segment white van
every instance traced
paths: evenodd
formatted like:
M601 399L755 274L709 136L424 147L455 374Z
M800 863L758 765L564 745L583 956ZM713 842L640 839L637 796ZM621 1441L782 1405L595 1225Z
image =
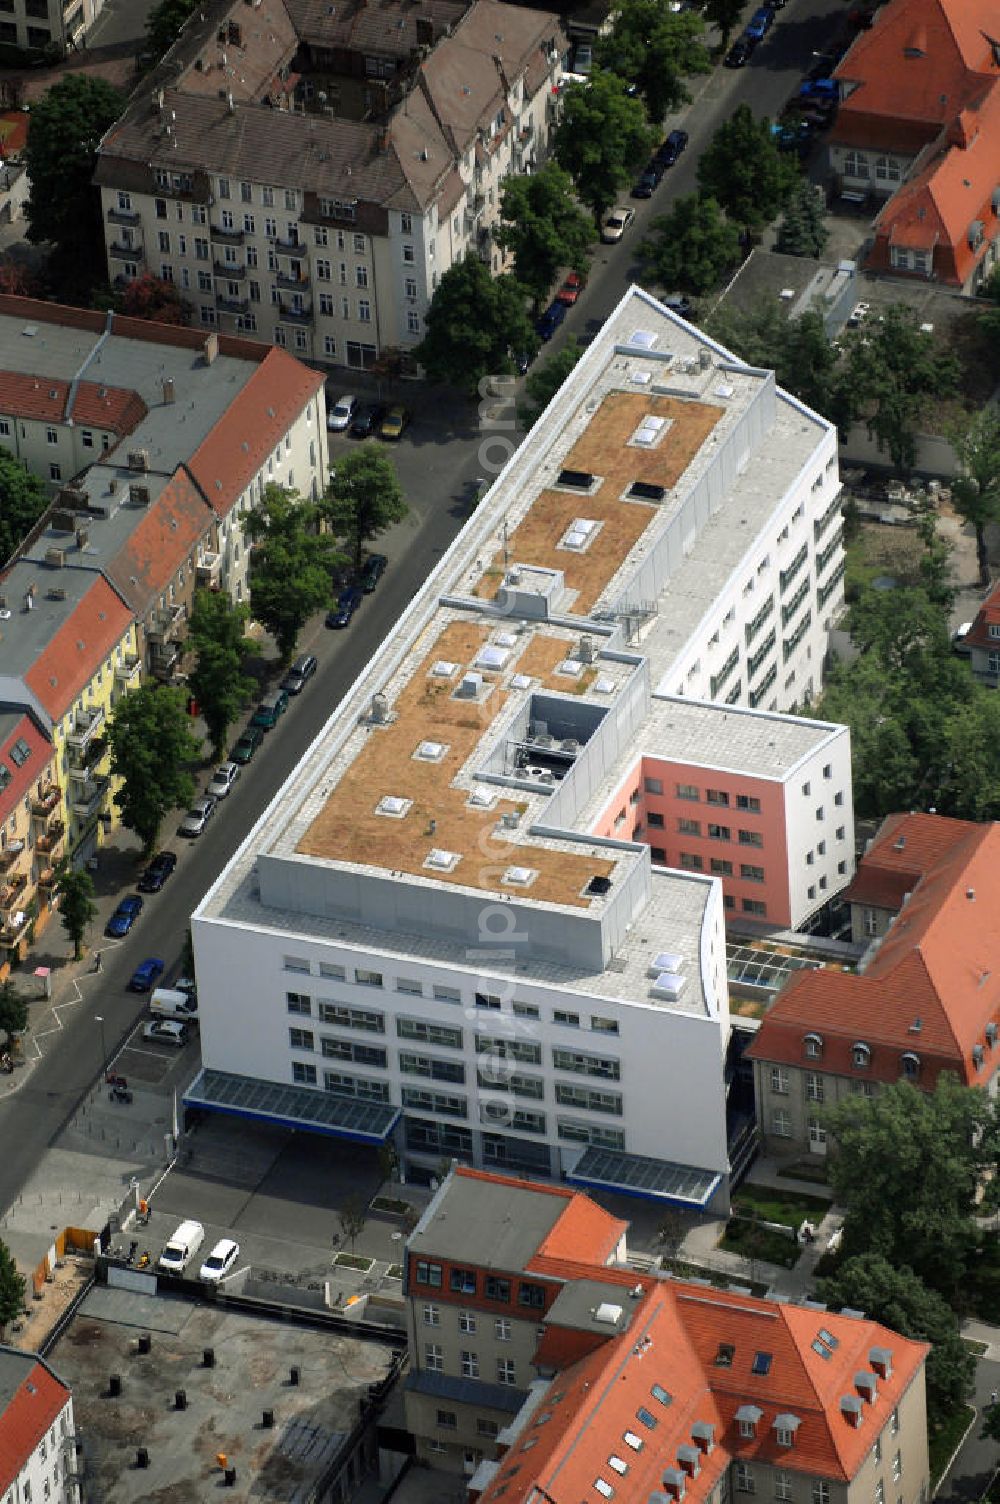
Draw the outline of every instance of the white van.
M158 1261L158 1267L166 1273L180 1274L195 1255L203 1243L205 1235L204 1228L198 1221L186 1220L180 1224L164 1247Z
M197 1024L197 997L186 992L165 988L156 988L150 997L150 1012L156 1017L172 1019Z

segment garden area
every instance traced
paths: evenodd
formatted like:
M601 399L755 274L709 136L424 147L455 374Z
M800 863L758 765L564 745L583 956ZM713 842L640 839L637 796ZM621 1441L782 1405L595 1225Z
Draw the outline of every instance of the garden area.
M801 1193L745 1184L733 1199L732 1212L719 1246L723 1250L740 1254L753 1261L764 1261L788 1268L795 1264L801 1252L796 1233L805 1220L817 1226L830 1209L830 1200Z

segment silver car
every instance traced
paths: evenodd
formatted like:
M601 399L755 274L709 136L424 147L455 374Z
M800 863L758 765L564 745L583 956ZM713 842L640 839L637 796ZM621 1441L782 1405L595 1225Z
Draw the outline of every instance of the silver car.
M339 397L334 405L329 411L327 417L327 426L329 431L338 432L345 431L353 420L358 400L354 395L346 394Z
M197 838L202 833L215 808L215 799L207 795L196 801L184 817L178 829L178 833L182 836L190 838Z
M207 787L207 794L216 800L227 797L237 779L240 775L241 770L238 764L231 762L224 762L215 771Z

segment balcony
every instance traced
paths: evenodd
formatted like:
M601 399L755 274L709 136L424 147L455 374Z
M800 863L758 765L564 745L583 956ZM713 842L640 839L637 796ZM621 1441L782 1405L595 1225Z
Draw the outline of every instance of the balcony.
M112 258L131 261L143 259L144 253L142 245L126 245L116 241L110 243L108 247L108 253Z
M294 290L307 290L310 285L310 279L307 273L294 271L287 274L279 271L275 279L279 288Z
M285 255L297 260L308 258L308 247L299 241L278 238L274 243L275 248L279 254Z
M89 745L105 725L105 711L99 707L77 714L73 728L67 736L67 743L70 748L81 751Z
M146 636L150 643L165 643L176 640L182 635L187 613L185 605L181 603L153 612L146 630Z
M107 220L112 224L127 226L138 226L141 222L141 214L135 210L127 210L112 207L107 210Z
M133 688L140 681L141 663L139 657L127 657L115 667L115 677L119 683Z
M249 310L250 304L248 298L234 298L217 293L215 301L218 309L223 312L238 315L246 314Z
M58 815L61 802L61 793L57 784L49 785L41 797L33 799L31 803L31 813L33 818L41 823L47 828L51 828L51 824Z
M222 227L213 223L209 226L211 240L217 243L242 246L245 241L245 233L242 229Z
M245 263L235 264L213 260L213 270L216 277L237 281L245 280L248 274L248 269Z
M9 879L0 890L0 912L7 916L23 906L24 898L28 884L27 873L18 873Z
M163 644L155 643L151 644L150 665L153 674L160 682L170 682L174 680L181 656L180 650L176 643L168 642Z
M220 553L206 552L198 562L196 568L196 584L200 587L218 590L221 578L222 555Z
M100 810L110 786L110 780L106 778L96 778L78 782L72 779L69 794L70 806L75 813L85 819L94 815Z
M27 937L30 928L33 922L33 917L22 907L16 910L5 920L0 928L0 946L9 949L18 949Z
M50 857L54 860L60 853L65 834L65 824L61 819L54 822L43 835L39 836L36 842L36 851L41 855Z
M5 875L16 865L27 849L24 839L10 841L0 852L0 875Z
M281 319L296 323L307 324L312 323L312 303L309 299L297 306L287 304L282 300L279 305Z
M51 893L56 887L58 882L58 878L55 866L48 866L40 873L38 881L38 887L47 893Z
M97 767L108 753L107 739L103 737L96 737L82 746L71 745L68 749L68 770L71 777L80 772L85 773Z

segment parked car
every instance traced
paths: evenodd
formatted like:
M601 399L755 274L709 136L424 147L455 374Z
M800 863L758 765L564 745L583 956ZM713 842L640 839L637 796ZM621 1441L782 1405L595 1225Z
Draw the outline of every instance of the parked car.
M128 990L141 993L148 992L154 985L165 969L165 964L162 959L155 957L148 957L141 962L134 971L128 983Z
M340 432L347 430L353 421L358 403L357 396L346 394L339 397L333 407L327 413L327 426L329 431Z
M335 604L327 613L325 625L329 628L343 628L348 626L356 611L363 602L364 593L360 586L354 585L347 587L341 591Z
M961 623L951 636L952 650L961 655L971 655L971 647L966 641L974 623L970 620Z
M536 320L535 329L542 341L547 342L555 333L565 318L567 309L565 304L557 300L552 302L542 315Z
M727 68L741 68L748 62L753 50L754 43L746 35L742 35L734 41L725 57L724 64Z
M233 1267L240 1255L240 1247L233 1239L223 1238L218 1241L200 1268L199 1278L205 1282L218 1283Z
M311 654L302 654L295 660L281 682L281 687L290 695L297 695L301 693L308 681L317 670L318 664L316 657Z
M832 104L839 102L840 95L838 82L830 77L816 79L809 77L800 84L798 96L801 100L822 101Z
M352 436L364 438L372 436L377 431L383 416L383 409L381 405L376 403L367 402L358 405L350 424L349 431Z
M114 938L123 938L128 934L143 908L143 899L137 895L131 895L121 900L107 922L105 928L105 935Z
M203 832L214 810L216 801L210 796L206 795L195 802L185 815L178 829L179 834L187 838L196 838Z
M207 787L207 794L217 801L227 797L240 775L240 768L238 764L228 760L217 767Z
M689 135L685 130L676 129L671 131L655 153L655 160L663 170L674 165L688 145Z
M585 285L585 278L579 273L574 271L568 275L556 295L556 301L570 307L576 303Z
M280 688L271 692L263 697L256 708L251 718L250 724L266 730L273 728L288 708L288 697L287 692Z
M388 409L381 423L380 432L382 439L393 441L399 439L410 420L410 413L405 407L399 404L395 404Z
M651 161L645 168L633 185L631 191L631 196L640 199L651 198L655 190L660 184L662 173L655 161Z
M746 38L755 44L764 39L774 20L774 12L766 5L756 10L745 28L744 34Z
M250 762L263 741L263 733L259 727L250 725L242 732L230 750L230 757L232 761L244 766Z
M204 1240L204 1228L198 1221L186 1220L180 1224L163 1249L158 1261L158 1267L168 1273L181 1274L187 1264L194 1256Z
M680 317L689 320L695 311L694 306L685 295L674 295L662 299L663 303L666 308Z
M155 856L148 865L137 883L140 892L155 893L159 891L173 872L177 863L177 855L171 851L162 851Z
M367 556L363 564L357 581L365 594L371 594L377 586L388 565L388 558L384 554L374 553Z
M635 217L635 211L627 206L617 206L606 214L601 227L601 241L610 244L620 241L625 231L632 223Z
M143 1040L167 1044L179 1048L185 1045L189 1037L189 1030L186 1023L175 1020L155 1018L145 1024L143 1031Z
M585 76L590 74L593 64L593 53L592 44L588 42L579 42L576 47L574 55L572 72Z
M526 351L517 351L512 354L512 359L514 363L517 373L522 376L526 374L531 363L532 356Z

